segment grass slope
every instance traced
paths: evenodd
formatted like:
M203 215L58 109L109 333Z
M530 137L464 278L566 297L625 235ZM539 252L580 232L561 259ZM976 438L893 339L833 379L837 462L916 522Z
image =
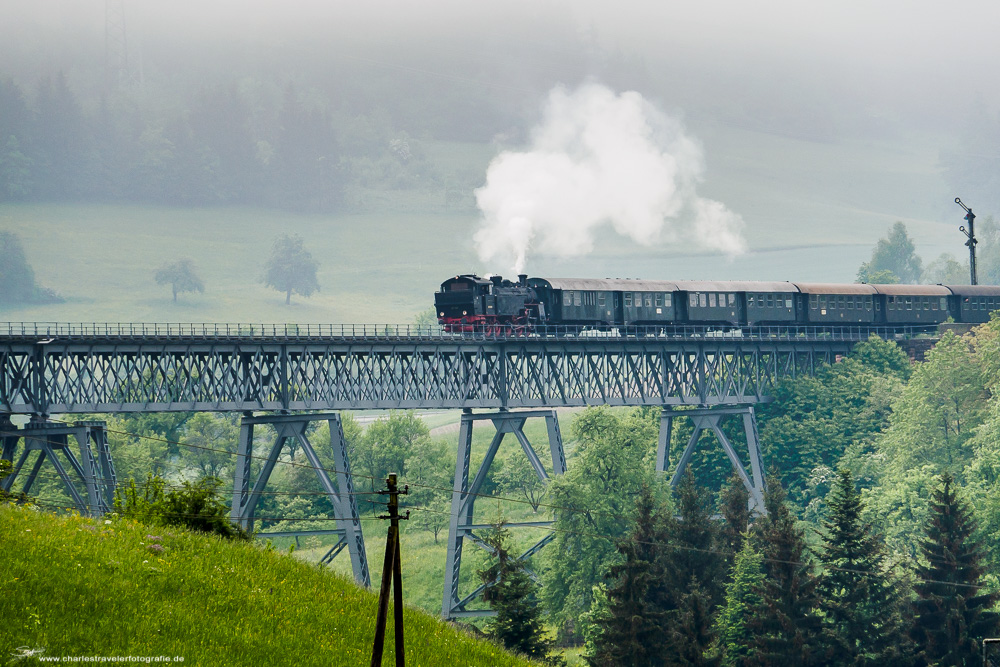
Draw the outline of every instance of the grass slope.
M12 656L18 647L44 650L43 656L184 656L184 664L221 666L226 665L360 665L369 663L376 611L376 597L341 577L276 552L173 529L153 528L121 519L110 523L73 516L58 516L12 507L0 507L0 542L3 546L0 576L0 657ZM407 665L527 665L534 664L511 656L493 645L470 637L433 617L413 609L405 609ZM393 664L391 621L384 664Z

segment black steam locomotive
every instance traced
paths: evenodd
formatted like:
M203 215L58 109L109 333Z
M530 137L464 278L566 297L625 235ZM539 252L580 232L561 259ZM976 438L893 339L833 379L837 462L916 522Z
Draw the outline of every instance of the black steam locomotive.
M516 282L497 276L480 277L468 273L445 280L434 297L438 321L450 332L485 331L495 333L529 332L553 325L607 331L621 326L652 327L666 331L691 325L723 329L763 326L796 327L830 327L840 325L862 325L932 329L949 318L961 323L988 322L991 311L1000 309L1000 286L865 284L834 284L746 281L660 281L621 279L575 279L533 278L520 274Z

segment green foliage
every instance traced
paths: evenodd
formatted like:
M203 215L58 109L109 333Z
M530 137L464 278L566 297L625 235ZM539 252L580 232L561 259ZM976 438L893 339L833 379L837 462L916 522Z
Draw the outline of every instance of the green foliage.
M235 469L235 456L239 434L239 427L233 415L205 413L196 413L185 422L181 436L181 457L184 462L195 467L202 477L229 478Z
M300 236L286 234L275 240L270 256L265 264L264 284L286 294L286 305L290 303L291 296L293 292L307 297L319 289L316 273L318 265L309 251L304 248L304 241Z
M426 443L429 439L429 430L422 420L411 411L391 411L387 417L380 418L370 424L362 435L354 439L347 439L350 446L348 454L354 474L372 491L383 489L385 477L391 472L396 472L404 482L409 476L408 464L419 449L433 449ZM426 468L420 473L427 476ZM361 484L357 483L355 488L361 488Z
M537 512L539 505L546 496L548 489L548 481L540 478L521 449L510 451L507 455L495 461L493 467L493 479L500 495L523 497L531 506L533 512Z
M970 284L970 271L967 261L960 263L951 253L942 253L939 257L927 265L924 270L922 279L925 284L962 285ZM980 271L977 263L977 273Z
M918 580L914 587L918 599L915 604L914 640L921 649L921 656L928 664L955 665L976 664L980 654L980 641L986 637L995 637L1000 627L1000 615L989 610L1000 597L996 593L979 594L982 586L984 551L974 538L976 522L969 506L960 499L951 476L946 474L940 477L940 486L935 489L930 520L926 524L926 538L921 544L922 558L916 569Z
M943 470L961 471L969 462L972 452L967 443L984 417L986 404L986 387L982 369L975 359L969 341L950 332L944 334L934 348L927 353L924 363L918 365L898 399L894 401L890 426L878 443L893 468L900 471L925 464L932 464Z
M414 442L406 460L407 474L405 480L410 487L410 494L404 498L406 506L414 506L414 513L409 522L432 533L436 544L442 531L447 531L451 507L454 461L444 443L427 437L420 437Z
M161 530L127 519L94 520L75 516L61 516L0 506L0 541L5 551L0 563L0 580L5 581L0 610L5 625L0 637L0 652L7 660L20 646L44 650L41 656L108 655L184 656L186 664L238 667L253 665L294 665L304 667L353 667L370 662L377 606L376 596L350 580L277 551L174 528ZM534 663L510 655L492 643L481 641L429 614L405 606L406 664L440 667L459 665L489 665L499 667L528 667ZM392 641L387 646L385 664L393 664ZM404 576L415 574L404 565Z
M0 201L17 201L26 199L31 194L33 187L32 174L33 160L22 152L20 142L15 135L8 135L0 149Z
M156 271L155 280L158 285L170 285L172 289L173 301L177 302L177 294L185 292L204 292L204 284L201 278L196 273L193 261L188 258L182 258L170 263L166 264Z
M0 487L0 505L9 502L26 503L32 500L22 492L18 494L11 493ZM12 462L4 459L0 459L0 482L11 473L13 466Z
M828 501L829 513L823 524L825 531L819 556L823 569L818 582L827 640L833 664L857 665L902 664L910 651L903 617L901 582L892 572L886 559L880 537L873 532L872 526L862 522L862 502L849 471L842 470Z
M773 665L793 664L806 666L826 664L821 637L820 601L809 550L802 530L798 527L788 505L783 487L777 477L769 476L764 497L766 514L755 521L752 527L751 539L761 555L764 578L760 589L761 597L757 605L749 611L750 628L754 636L752 654L760 664Z
M734 667L751 663L753 655L751 646L755 637L750 624L754 612L759 610L763 603L760 593L764 580L761 554L755 551L750 540L744 540L743 548L736 556L726 588L725 601L715 621L716 645L722 667Z
M115 511L120 516L144 522L170 526L180 526L200 532L213 534L232 539L250 540L250 535L229 520L229 509L221 498L220 489L224 484L218 478L206 477L194 483L185 481L178 487L165 491L165 482L160 478L150 476L139 489L132 478L123 490L116 490L114 505Z
M781 382L775 390L773 402L758 407L763 453L768 464L780 470L792 501L805 505L807 483L814 470L822 467L833 468L850 445L865 445L888 425L892 403L910 372L910 362L896 344L874 338L857 345L847 358L838 363L819 369L814 377L802 376Z
M477 573L484 586L482 598L496 614L487 624L488 636L510 651L531 658L542 660L546 658L552 644L545 636L542 620L542 610L538 603L537 586L528 573L525 562L512 555L509 532L501 521L483 536L483 540L492 552L495 562Z
M664 628L670 611L664 604L669 600L664 553L668 540L668 509L648 486L644 486L637 502L634 521L628 534L616 544L619 559L607 569L608 588L602 590L601 603L591 621L596 627L594 631L588 629L586 633L591 640L586 660L593 667L641 667L665 664L669 646Z
M590 610L594 587L601 582L607 567L615 557L614 541L623 537L629 526L621 518L629 515L644 484L656 488L650 457L655 448L658 430L658 414L636 408L624 413L603 408L589 408L578 415L571 430L576 443L575 455L566 473L549 481L549 502L554 506L571 508L576 511L556 512L554 541L545 550L542 595L546 607L565 640L576 640L580 615Z
M0 230L0 302L29 302L35 298L36 289L34 272L27 260L20 239L13 233Z
M907 284L914 284L919 282L922 272L922 262L915 252L915 247L907 232L906 226L901 222L896 222L890 230L886 238L880 239L873 250L870 260L862 264L858 271L857 282L875 283L884 282L888 272L900 282Z

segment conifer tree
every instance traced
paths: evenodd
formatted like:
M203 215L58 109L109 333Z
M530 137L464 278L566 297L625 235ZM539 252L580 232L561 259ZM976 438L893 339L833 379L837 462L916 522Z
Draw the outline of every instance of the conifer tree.
M670 659L675 664L712 664L704 657L712 643L712 613L723 599L723 584L726 572L722 551L719 547L720 531L718 523L711 515L712 504L707 491L695 484L694 476L688 471L679 486L676 504L677 516L668 520L669 544L665 552L665 580L667 584L663 606L673 610L668 617Z
M751 517L749 507L749 493L738 475L733 474L722 488L720 501L722 514L724 521L721 527L719 541L722 551L726 569L732 569L737 554L742 550L745 534L749 527Z
M943 474L940 487L935 490L931 503L932 514L926 529L926 539L920 544L924 562L916 567L918 582L914 587L917 597L913 638L921 649L921 658L928 664L953 665L977 665L981 662L979 642L983 638L996 636L1000 625L1000 618L989 610L999 597L991 593L981 594L984 551L981 544L973 538L976 528L975 519L967 504L960 499L949 474Z
M720 523L712 517L712 504L708 491L696 484L693 474L689 471L683 477L677 490L676 507L676 516L670 517L668 524L670 547L666 552L666 569L670 589L676 593L673 606L677 608L680 597L686 590L691 580L695 580L704 594L708 595L710 610L721 602L726 571L720 544Z
M711 598L702 587L696 577L692 577L680 597L678 609L672 614L669 636L668 665L710 667L719 663L711 654L711 648L714 642Z
M820 558L823 568L818 585L825 624L825 635L830 651L828 665L877 665L881 667L906 663L911 650L903 617L902 600L899 590L901 582L890 572L882 546L870 525L861 522L862 502L849 471L842 470L828 500L829 516L823 523L825 530Z
M593 654L585 658L592 667L645 667L666 664L667 646L664 630L668 610L663 608L665 579L663 554L667 539L665 514L648 486L644 486L638 500L634 526L627 536L618 542L616 547L621 560L609 568L606 577L609 581L606 609L596 621L600 631L596 635Z
M487 625L488 635L509 651L545 661L552 643L545 637L542 619L542 611L537 598L537 585L528 574L525 563L510 553L510 534L501 521L484 537L484 542L493 549L496 561L493 565L477 572L485 586L481 597L497 614Z
M764 575L759 606L750 611L750 626L754 637L752 654L756 664L777 666L791 664L805 666L824 664L817 581L802 530L796 527L795 519L785 501L785 492L778 478L770 475L764 496L766 515L758 518L753 524L751 538L760 550Z
M726 597L725 602L716 620L715 627L717 653L722 667L733 667L756 664L755 660L751 658L753 634L750 624L751 614L762 607L763 600L760 592L763 587L764 578L761 555L754 549L749 539L744 539L742 549L736 556L731 572L730 580L726 587Z

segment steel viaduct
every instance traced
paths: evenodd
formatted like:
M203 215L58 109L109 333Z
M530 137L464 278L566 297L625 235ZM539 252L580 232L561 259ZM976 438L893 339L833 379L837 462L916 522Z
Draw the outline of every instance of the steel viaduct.
M557 329L516 336L443 332L435 327L331 325L55 324L0 324L0 457L14 462L13 471L0 485L29 492L45 460L50 461L80 512L97 515L110 509L117 481L103 421L53 421L53 415L182 411L242 412L230 518L247 528L253 527L255 507L288 440L300 445L334 506L338 540L324 560L347 548L356 580L369 584L368 566L339 410L462 409L450 521L442 614L451 618L488 613L471 606L482 589L460 594L462 551L465 540L484 546L475 532L487 526L474 523L474 504L502 440L512 433L540 479L567 470L555 408L598 405L655 406L662 410L655 469L667 471L672 420L691 418L694 432L673 469L676 485L704 430L712 431L749 491L751 506L762 509L763 471L753 405L766 400L778 380L816 371L871 335L898 340L912 339L916 332L848 326L820 331L759 328L725 332L696 328L666 333L655 329L619 329L603 332ZM478 470L471 470L471 447L474 424L490 420L497 431ZM527 419L545 419L551 465L548 470L522 430ZM316 420L328 421L333 469L324 468L306 429ZM748 450L742 455L719 427L726 416L742 417ZM269 424L278 436L255 455L254 428ZM526 559L553 538L551 532L523 555ZM264 462L254 480L250 463L256 457ZM14 415L29 415L27 424L14 426ZM544 527L552 522L526 522L516 526Z

